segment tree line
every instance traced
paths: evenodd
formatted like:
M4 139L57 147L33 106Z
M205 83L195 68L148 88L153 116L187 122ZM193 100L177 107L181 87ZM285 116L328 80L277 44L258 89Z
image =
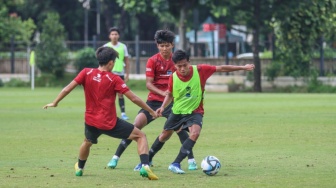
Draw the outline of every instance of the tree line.
M61 77L65 64L64 55L66 51L63 44L64 40L82 41L87 37L95 36L100 40L106 40L108 35L108 27L115 26L120 28L122 32L121 40L133 40L137 34L141 40L153 40L153 35L157 29L170 29L179 35L180 40L178 48L186 49L186 32L198 28L201 22L211 15L215 23L225 23L227 30L231 30L233 25L244 25L249 29L245 31L253 36L252 45L255 68L254 75L254 91L261 92L261 73L259 52L261 41L269 40L274 43L272 64L275 71L274 75L288 75L296 77L311 75L312 71L311 61L312 53L320 43L322 39L326 41L336 41L334 32L336 25L336 0L307 0L303 1L281 0L238 0L234 1L228 0L170 0L164 1L156 0L45 0L0 0L0 46L14 39L29 44L37 43L36 48L41 50L40 55L44 58L37 59L37 64L42 71L53 73ZM333 47L331 42L325 46ZM48 58L53 61L44 62Z

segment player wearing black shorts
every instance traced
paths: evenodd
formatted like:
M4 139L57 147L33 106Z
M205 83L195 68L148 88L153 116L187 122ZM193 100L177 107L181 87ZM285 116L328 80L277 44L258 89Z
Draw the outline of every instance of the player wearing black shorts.
M190 133L188 138L184 141L176 158L169 166L168 169L174 173L178 174L182 174L186 173L181 168L181 162L192 150L201 132L203 121L202 121L204 112L203 105L203 95L206 81L214 72L230 72L240 70L253 70L255 65L251 64L243 66L224 65L218 66L213 66L205 64L202 64L195 66L190 65L189 56L182 50L178 50L173 53L172 59L175 64L176 72L171 75L168 82L168 92L161 107L156 111L160 116L164 111L166 106L168 106L173 100L174 103L169 117L165 124L164 129L158 137L158 138L164 142L155 142L151 147L149 157L150 161L152 159L154 154L160 150L165 142L170 138L174 131L188 129Z
M172 58L172 50L174 46L173 41L174 43L175 35L173 32L166 30L158 30L155 34L154 38L157 44L159 52L148 59L146 66L146 86L149 91L148 97L146 102L151 108L155 110L162 106L162 103L167 93L169 76L175 71L175 67ZM128 139L123 139L119 145L114 155L107 165L110 168L114 169L117 165L119 159L122 154L128 146L132 141ZM137 128L141 129L153 121L153 119L149 113L145 110L141 109L135 119L134 124ZM190 170L196 170L197 166L192 151L188 156L189 160L189 164ZM177 133L182 144L189 136L187 131L178 131ZM167 118L171 111L172 104L168 104L166 109L162 112L162 116ZM134 169L136 171L140 170L142 165L140 162ZM152 163L152 159L150 159L150 164ZM160 140L155 141L160 143Z

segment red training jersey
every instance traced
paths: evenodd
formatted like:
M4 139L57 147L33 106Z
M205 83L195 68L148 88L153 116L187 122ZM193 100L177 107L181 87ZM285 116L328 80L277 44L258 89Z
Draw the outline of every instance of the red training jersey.
M149 77L154 78L153 81L153 85L159 89L163 91L167 91L168 87L168 84L169 76L176 70L174 62L172 60L172 54L169 59L170 60L165 60L160 54L159 52L148 59L146 67L146 77ZM150 91L147 100L150 101L158 101L163 102L165 97Z
M216 66L214 66L206 64L198 64L197 67L199 73L202 92L204 92L205 85L207 80L212 74L216 72ZM179 79L185 82L189 81L193 75L193 70L192 66L189 66L190 72L190 73L188 76L184 77L177 72L177 75ZM204 114L203 101L204 100L202 100L199 106L193 112L202 114L202 115ZM169 81L168 88L169 92L173 93L173 76L170 76Z
M110 72L106 71L101 71L96 68L85 68L75 77L74 81L83 86L84 90L86 104L85 117L85 123L87 124L103 130L110 130L114 128L117 120L117 116L115 102L117 92L123 94L129 90L129 89L124 82L120 77Z

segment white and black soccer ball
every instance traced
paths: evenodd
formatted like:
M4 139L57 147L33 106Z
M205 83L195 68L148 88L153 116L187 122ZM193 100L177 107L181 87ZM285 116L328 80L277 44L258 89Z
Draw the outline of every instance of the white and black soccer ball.
M219 159L214 156L206 156L202 161L201 166L202 170L206 175L213 176L217 174L221 167L221 163L220 163Z

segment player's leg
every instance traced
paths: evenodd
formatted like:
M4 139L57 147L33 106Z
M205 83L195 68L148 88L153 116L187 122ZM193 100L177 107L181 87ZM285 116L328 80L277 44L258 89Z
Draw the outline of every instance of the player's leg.
M118 93L119 106L121 111L121 118L124 120L129 120L129 118L126 114L125 109L125 100L123 96L123 94ZM120 77L123 81L124 79L124 75L120 75Z
M126 139L126 138L137 142L138 153L143 167L140 171L140 175L144 177L146 177L151 180L157 180L158 178L150 169L148 165L149 165L148 152L148 144L147 139L145 133L128 122L122 120L118 118L116 125L113 129L109 131L106 131L103 133L116 138Z
M188 153L190 153L190 152L194 146L200 134L202 126L202 119L203 119L202 115L198 114L191 114L190 116L186 118L186 123L183 128L188 127L189 127L189 138L185 140L180 149L179 153L176 158L173 162L169 167L168 169L174 173L181 174L185 172L180 168L180 164L183 159L187 157Z
M128 139L122 139L114 155L107 165L108 167L113 169L117 166L119 159L128 146L131 144L132 140ZM140 129L141 129L144 127L153 120L154 120L150 114L146 111L142 109L141 109L136 117L134 122L134 126ZM141 169L141 166L140 167Z
M174 132L174 130L178 129L180 123L179 120L180 116L172 114L170 115L165 123L164 128L164 129L161 133L156 139L152 145L149 152L149 162L151 163L153 159L153 158L158 151L161 150L161 149L165 143L171 136ZM133 169L136 171L139 169L139 164Z
M85 138L83 142L80 147L78 161L75 165L75 172L76 176L82 176L84 167L90 152L90 148L92 145L93 144L97 144L98 140L97 140L98 138L101 134L98 129L92 126L85 124Z
M198 168L196 162L194 158L193 151L191 150L189 154L188 152L188 170L197 170ZM185 140L187 140L189 137L188 131L184 130L180 130L182 131L176 131L176 132L179 137L181 144L183 144Z

